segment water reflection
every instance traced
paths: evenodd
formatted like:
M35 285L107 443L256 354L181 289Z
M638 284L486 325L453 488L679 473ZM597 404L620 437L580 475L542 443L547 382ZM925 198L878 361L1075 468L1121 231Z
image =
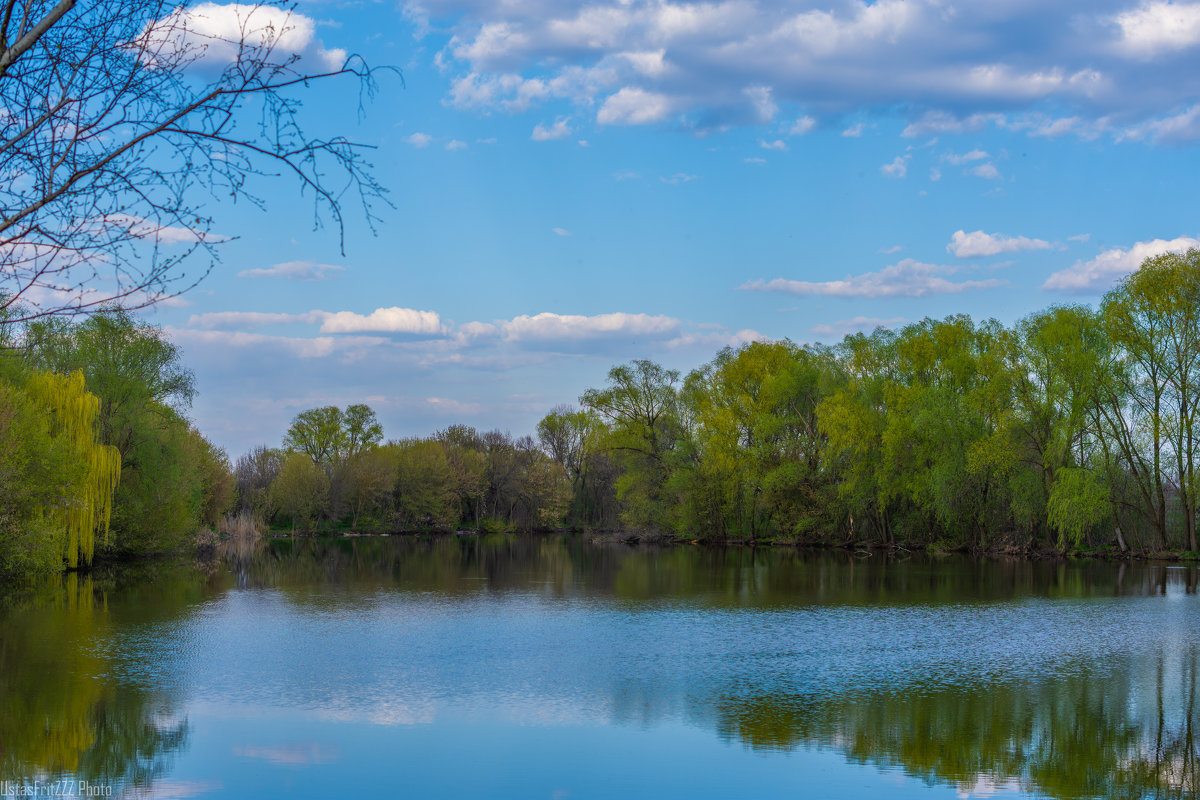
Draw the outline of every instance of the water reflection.
M113 584L105 580L71 574L55 577L8 597L0 630L0 773L8 782L9 794L33 791L35 787L64 786L63 777L107 787L146 787L169 770L172 755L187 744L188 722L177 714L174 699L138 686L104 680L110 664L105 649L112 631L130 621L112 612L106 600ZM190 570L182 580L153 582L155 598L169 595L172 589L186 593L196 585Z
M735 746L728 751L785 760L813 749L967 795L1008 791L1061 798L1197 796L1196 685L1200 656L1196 567L910 557L769 550L596 546L572 537L498 536L226 542L219 563L153 566L85 577L68 575L13 594L0 609L0 779L42 783L63 775L141 795L196 777L189 765L203 753L208 792L239 795L210 777L240 770L338 770L364 741L390 741L406 729L516 720L505 735L519 740L539 727L600 725L641 734L686 723ZM237 739L229 742L189 720L215 710ZM313 721L303 741L282 740L268 725L295 722ZM574 771L584 773L594 761L581 751ZM344 787L362 776L343 774Z

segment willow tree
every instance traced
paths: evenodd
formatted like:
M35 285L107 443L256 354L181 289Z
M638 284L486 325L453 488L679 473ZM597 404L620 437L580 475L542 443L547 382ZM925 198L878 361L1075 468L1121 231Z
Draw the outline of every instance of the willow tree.
M78 567L81 556L85 564L91 563L94 552L96 531L101 530L107 542L114 493L121 474L121 455L115 447L101 444L97 438L97 418L100 407L99 398L86 390L84 374L78 371L68 375L45 372L33 373L24 388L30 395L49 410L51 418L51 435L67 443L74 456L84 467L77 480L65 487L61 504L44 512L59 521L66 532L65 557L70 568Z

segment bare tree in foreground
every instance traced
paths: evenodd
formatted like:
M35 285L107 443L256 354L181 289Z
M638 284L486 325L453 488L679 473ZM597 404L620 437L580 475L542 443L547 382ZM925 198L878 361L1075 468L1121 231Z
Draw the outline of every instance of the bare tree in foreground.
M314 225L330 219L343 239L342 203L360 203L370 224L383 192L362 157L362 147L342 137L315 138L301 129L296 92L312 83L342 76L356 80L360 94L373 92L372 71L357 57L318 48L312 21L289 6L271 3L179 6L159 0L0 0L0 323L89 312L106 306L143 307L192 287L211 270L222 237L214 233L204 203L242 199L262 207L249 182L257 175L291 174L314 199Z

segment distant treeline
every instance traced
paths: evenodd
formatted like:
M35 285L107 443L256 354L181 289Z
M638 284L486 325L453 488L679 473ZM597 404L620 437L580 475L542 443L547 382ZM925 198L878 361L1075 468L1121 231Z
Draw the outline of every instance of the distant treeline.
M836 347L760 341L728 349L686 376L644 359L611 369L605 386L582 393L579 409L559 406L538 423L537 441L455 425L429 437L382 443L382 432L367 406L314 409L298 416L280 449L257 448L235 464L239 508L297 530L337 524L369 529L570 527L665 532L696 539L962 548L1035 547L1198 551L1196 528L1197 403L1200 399L1200 250L1150 259L1106 296L1097 308L1059 305L1008 326L959 316L849 336Z
M537 426L537 439L454 425L429 437L388 441L369 406L313 408L298 415L278 448L258 447L231 464L183 416L193 396L193 378L162 331L115 310L78 320L0 326L0 572L52 570L90 561L96 550L119 556L172 549L236 510L243 521L301 532L572 528L667 533L703 540L945 548L1109 548L1120 551L1197 551L1197 404L1200 400L1200 250L1149 259L1096 307L1059 305L1008 326L959 316L848 336L834 347L777 341L727 348L686 376L644 359L612 368L605 386L583 392L579 408L556 407Z

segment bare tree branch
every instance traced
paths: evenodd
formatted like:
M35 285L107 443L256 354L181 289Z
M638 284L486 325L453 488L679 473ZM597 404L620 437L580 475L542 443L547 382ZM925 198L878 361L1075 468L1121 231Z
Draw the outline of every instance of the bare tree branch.
M176 6L165 0L10 0L0 3L0 282L0 324L46 316L86 313L106 306L143 307L191 288L212 269L225 238L213 231L208 204L241 200L262 208L263 200L251 191L260 178L291 173L312 196L315 226L331 219L344 249L345 233L341 204L347 189L357 197L369 226L375 227L378 204L388 202L363 155L366 147L339 135L310 135L302 124L298 93L317 81L352 78L368 96L375 91L374 72L358 57L323 50L314 37L314 23L286 3Z

